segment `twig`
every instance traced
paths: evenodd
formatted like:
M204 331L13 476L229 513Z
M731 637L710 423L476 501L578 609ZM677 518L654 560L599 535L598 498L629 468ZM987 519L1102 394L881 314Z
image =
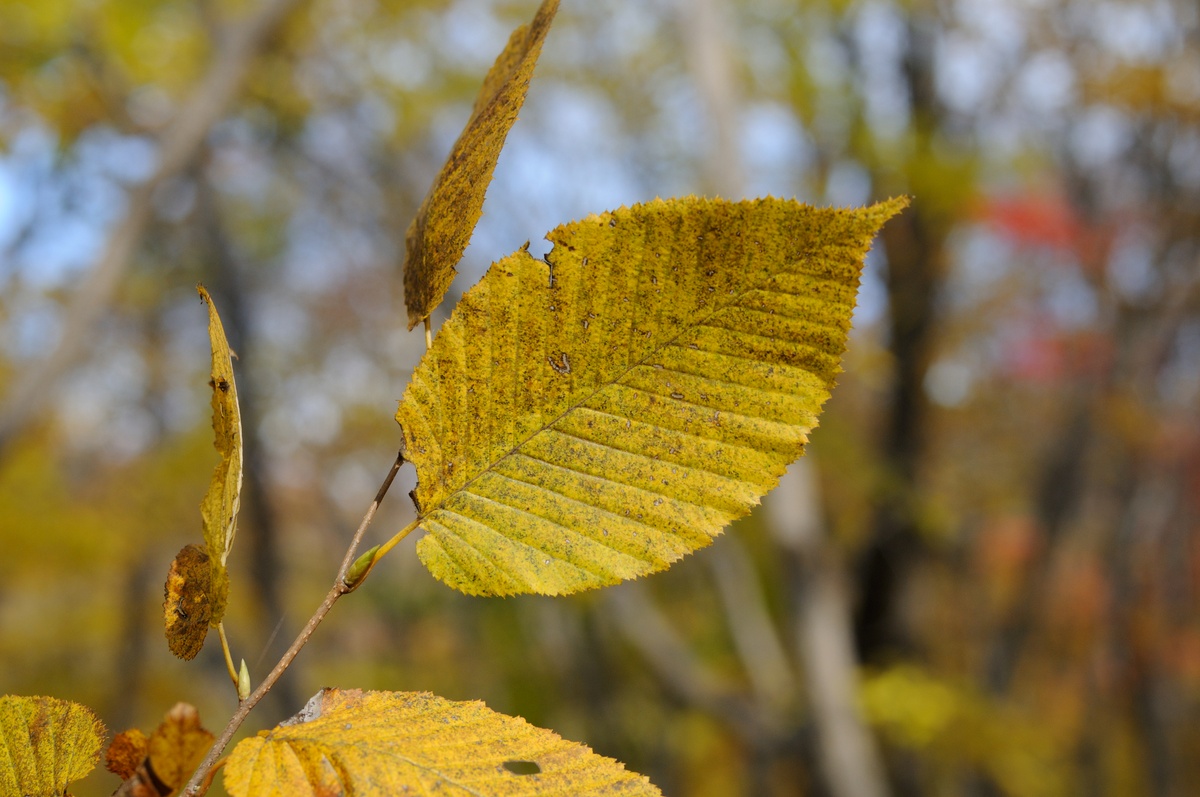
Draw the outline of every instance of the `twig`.
M183 791L180 797L196 797L206 792L212 778L210 773L218 764L219 757L249 713L265 696L288 668L298 653L305 645L315 630L339 598L352 590L345 583L346 574L354 560L354 554L404 460L401 452L383 482L354 535L332 586L322 602L291 645L268 675L250 695L238 707ZM408 529L415 528L415 521Z

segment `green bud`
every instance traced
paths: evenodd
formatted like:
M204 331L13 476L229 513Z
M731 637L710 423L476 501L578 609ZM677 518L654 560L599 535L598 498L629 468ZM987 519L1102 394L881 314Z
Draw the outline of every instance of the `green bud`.
M374 557L381 546L377 545L362 554L349 569L344 579L344 583L347 588L352 591L357 588L373 566L374 562Z
M250 696L251 690L251 684L250 677L245 660L241 658L237 687L239 702L244 702Z

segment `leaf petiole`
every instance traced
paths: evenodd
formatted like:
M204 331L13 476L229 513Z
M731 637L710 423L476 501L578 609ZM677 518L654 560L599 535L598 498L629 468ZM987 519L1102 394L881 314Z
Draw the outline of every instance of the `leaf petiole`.
M234 666L231 651L223 625L223 621L217 624L217 628L228 672L236 689L238 686L238 671Z

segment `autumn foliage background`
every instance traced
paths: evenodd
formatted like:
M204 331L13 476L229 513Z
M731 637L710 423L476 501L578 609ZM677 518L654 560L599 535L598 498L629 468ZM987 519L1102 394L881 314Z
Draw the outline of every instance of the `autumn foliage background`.
M405 543L328 620L250 724L259 729L293 713L321 686L432 691L451 700L478 699L620 759L671 795L829 794L812 695L823 686L804 647L823 620L856 643L862 703L895 795L1190 795L1200 790L1200 24L1193 2L670 0L563 2L448 305L492 262L567 220L661 195L792 196L819 204L857 205L903 192L914 204L885 227L869 265L841 384L827 406L801 474L713 546L649 580L570 598L469 599L434 582ZM484 71L535 3L480 0L273 0L274 18L240 64L218 47L261 8L250 0L0 1L0 693L49 694L91 705L112 729L154 726L177 699L196 703L210 727L222 725L234 702L216 645L188 665L169 656L161 630L161 587L171 555L198 533L198 505L214 462L208 418L206 315L193 286L203 280L220 304L237 363L246 433L246 490L226 628L257 681L315 607L400 441L394 409L425 342L406 330L400 271L404 231L468 113ZM19 384L70 330L75 298L127 210L148 213L112 289L83 295L97 314L64 376L13 406ZM141 197L135 187L156 172L156 142L216 65L237 69L235 89L177 170ZM384 536L411 520L412 469L403 471L375 528ZM116 779L97 772L76 793L109 794ZM788 523L803 525L807 543L789 544Z

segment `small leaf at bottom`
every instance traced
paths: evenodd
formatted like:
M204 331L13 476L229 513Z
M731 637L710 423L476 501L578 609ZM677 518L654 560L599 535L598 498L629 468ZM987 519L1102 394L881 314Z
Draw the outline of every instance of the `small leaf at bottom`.
M235 797L267 797L300 794L356 795L363 797L403 794L478 795L559 795L563 797L587 797L591 795L661 795L645 777L626 770L620 763L517 718L493 712L480 702L454 702L426 693L326 689L310 700L302 718L286 723L263 735L243 740L232 753L224 771L225 787Z

